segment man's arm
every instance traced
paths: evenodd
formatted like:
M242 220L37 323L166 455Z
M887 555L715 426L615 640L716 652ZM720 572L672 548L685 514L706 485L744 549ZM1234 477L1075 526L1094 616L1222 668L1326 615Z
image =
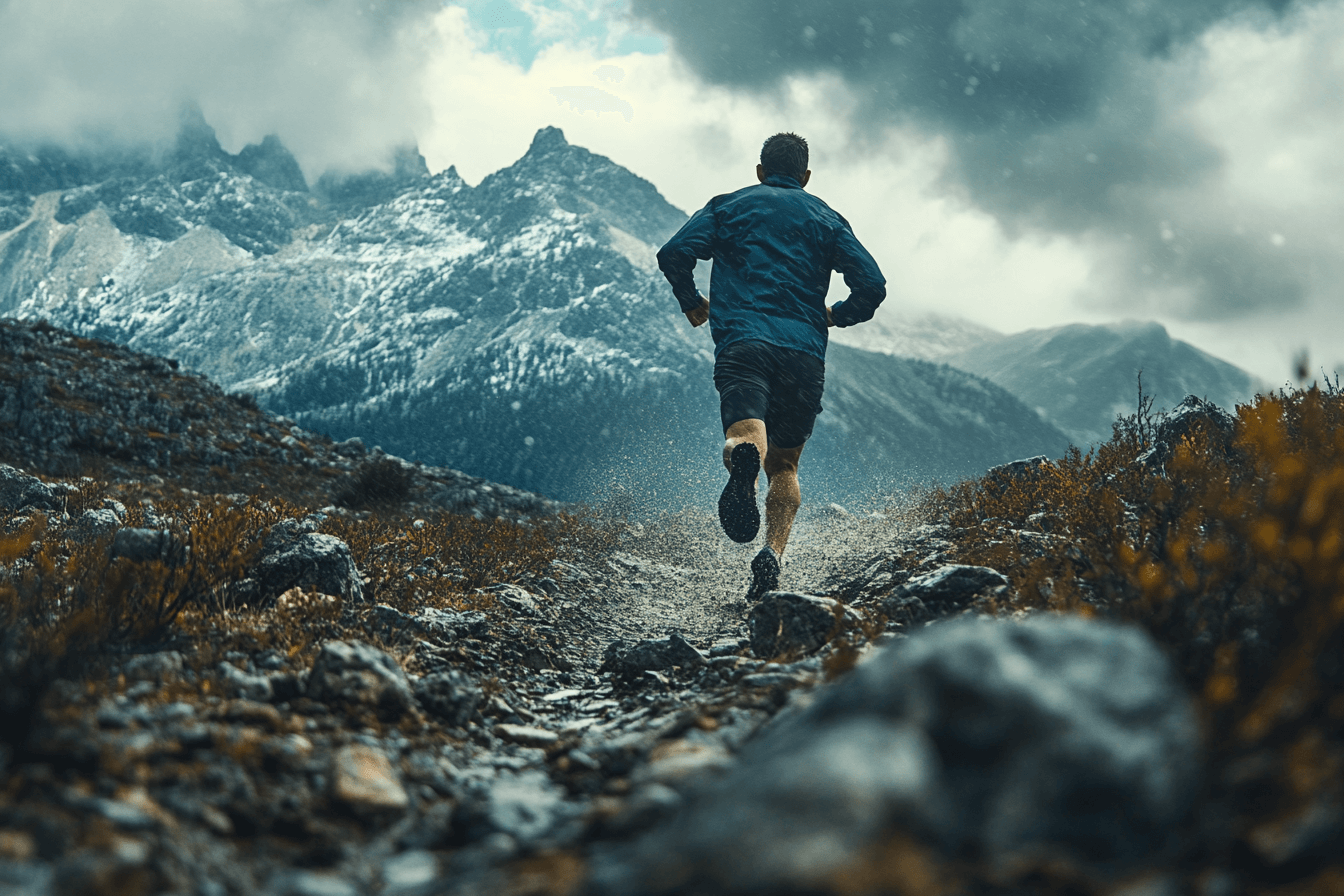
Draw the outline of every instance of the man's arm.
M838 327L844 327L870 320L886 295L885 280L876 262L854 235L847 221L841 216L841 227L836 239L832 263L833 269L841 273L851 293L846 300L832 306L829 310L829 322Z
M658 252L657 259L660 269L670 284L682 311L690 317L691 313L702 308L702 299L696 287L693 273L697 259L706 260L711 259L716 227L710 203L693 215L680 229Z

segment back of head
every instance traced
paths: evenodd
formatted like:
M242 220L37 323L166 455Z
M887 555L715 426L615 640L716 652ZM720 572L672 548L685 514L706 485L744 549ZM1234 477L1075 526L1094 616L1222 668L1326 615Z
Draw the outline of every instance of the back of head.
M767 175L786 175L800 181L808 168L808 147L805 139L791 132L773 135L765 141L761 150L760 161Z

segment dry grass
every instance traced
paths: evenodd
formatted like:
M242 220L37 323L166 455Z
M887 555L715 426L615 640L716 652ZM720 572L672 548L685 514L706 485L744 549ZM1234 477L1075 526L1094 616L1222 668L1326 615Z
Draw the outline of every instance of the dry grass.
M277 499L207 496L161 486L134 492L87 478L67 500L68 522L39 514L0 521L0 592L0 740L17 746L27 739L48 686L56 678L95 679L108 657L135 650L184 647L198 669L213 667L229 650L275 650L304 665L326 639L370 636L361 628L362 610L321 594L293 597L272 606L248 606L235 585L256 565L265 535L279 520L304 518L312 509ZM365 608L381 602L407 612L423 607L489 610L494 596L478 589L501 582L519 582L545 575L556 557L609 539L600 525L568 514L523 524L440 513L423 520L373 513L328 516L321 529L346 541L365 580ZM142 499L151 495L157 523L171 534L159 556L143 562L111 557L112 536L92 538L78 530L78 513L100 507L113 494L126 505L125 525L145 526L150 518Z

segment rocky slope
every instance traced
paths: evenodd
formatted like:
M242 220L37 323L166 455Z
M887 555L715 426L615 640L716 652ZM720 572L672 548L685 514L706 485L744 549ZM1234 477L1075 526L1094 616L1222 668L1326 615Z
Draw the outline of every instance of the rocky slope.
M171 151L100 164L8 151L9 232L0 234L0 312L53 323L175 359L313 430L363 438L409 459L455 467L564 499L598 498L620 485L655 494L657 503L702 498L718 477L718 425L709 336L684 324L654 263L654 249L686 219L647 182L603 157L568 144L558 129L542 129L523 158L471 188L451 168L431 177L411 151L388 174L321 181L309 192L278 141L267 141L233 156L222 151L204 122L191 121ZM1062 452L1067 440L1022 403L991 384L931 365L838 349L828 368L828 398L803 475L808 493L850 500L903 480L956 479L1022 455Z
M1228 408L1249 401L1261 385L1245 371L1170 336L1160 323L1130 321L1101 325L1075 325L1005 334L963 320L936 315L909 318L891 312L880 317L871 328L839 332L837 340L862 349L938 362L983 377L1010 392L1067 435L1073 443L1083 448L1108 441L1116 416L1133 413L1137 406L1138 376L1142 372L1144 392L1160 410L1174 408L1185 396L1195 394Z
M479 516L517 519L558 510L558 505L546 498L447 469L410 464L354 439L336 443L323 434L306 431L290 419L266 413L247 397L227 394L209 379L183 371L176 362L130 350L109 342L82 337L47 325L0 319L0 460L48 475L79 475L113 483L149 482L206 492L268 492L279 499L319 504L341 503L357 509L389 500Z
M751 547L727 543L712 520L689 511L633 523L622 506L585 520L533 510L525 524L447 514L414 488L365 512L272 496L278 483L309 476L308 453L272 441L282 423L142 355L38 326L7 325L4 338L39 381L77 381L92 405L71 410L48 390L37 415L91 433L126 425L127 439L57 445L63 432L20 425L2 458L76 470L104 456L110 481L46 478L0 464L0 891L37 896L92 893L306 894L987 893L1327 893L1341 877L1339 616L1302 614L1297 600L1336 562L1307 542L1318 566L1273 568L1271 597L1218 601L1216 569L1209 587L1146 611L1111 541L1120 531L1145 553L1155 526L1191 522L1137 497L1163 485L1169 497L1230 481L1194 471L1227 463L1233 419L1196 401L1159 426L1147 451L1117 441L1087 494L1055 485L1090 469L1036 459L1007 466L934 502L878 518L815 510L799 519L779 590L750 607L742 599ZM268 477L229 479L227 496L179 487L215 477L201 456L226 432L250 426ZM1328 487L1299 481L1304 466L1293 457L1275 491L1334 495L1338 464L1322 466ZM1282 679L1290 700L1265 704L1277 692L1276 661L1305 658L1317 677ZM1128 572L1145 587L1183 581L1154 562ZM161 394L153 411L133 403L127 377ZM1320 538L1337 538L1341 515L1327 499ZM1333 446L1328 430L1301 424L1302 439ZM182 442L156 454L150 424ZM336 447L299 433L325 463ZM1251 463L1253 485L1279 473ZM210 407L202 419L182 413L195 401ZM1250 707L1239 729L1229 707Z

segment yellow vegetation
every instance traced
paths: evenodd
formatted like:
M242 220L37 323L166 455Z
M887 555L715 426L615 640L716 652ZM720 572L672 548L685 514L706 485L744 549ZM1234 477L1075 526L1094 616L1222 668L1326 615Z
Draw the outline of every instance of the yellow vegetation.
M1083 456L1078 451L1020 477L994 476L934 493L923 508L961 530L956 561L993 566L1008 575L1016 588L1010 609L1027 607L1119 617L1146 627L1163 645L1198 698L1216 768L1214 788L1233 813L1235 834L1267 865L1280 859L1264 825L1297 822L1344 797L1338 770L1344 766L1344 411L1344 398L1334 388L1267 395L1237 409L1233 439L1198 426L1172 449L1163 469L1135 461L1152 443L1152 428L1140 413L1118 423L1112 441ZM1327 878L1338 880L1344 866L1332 865Z

